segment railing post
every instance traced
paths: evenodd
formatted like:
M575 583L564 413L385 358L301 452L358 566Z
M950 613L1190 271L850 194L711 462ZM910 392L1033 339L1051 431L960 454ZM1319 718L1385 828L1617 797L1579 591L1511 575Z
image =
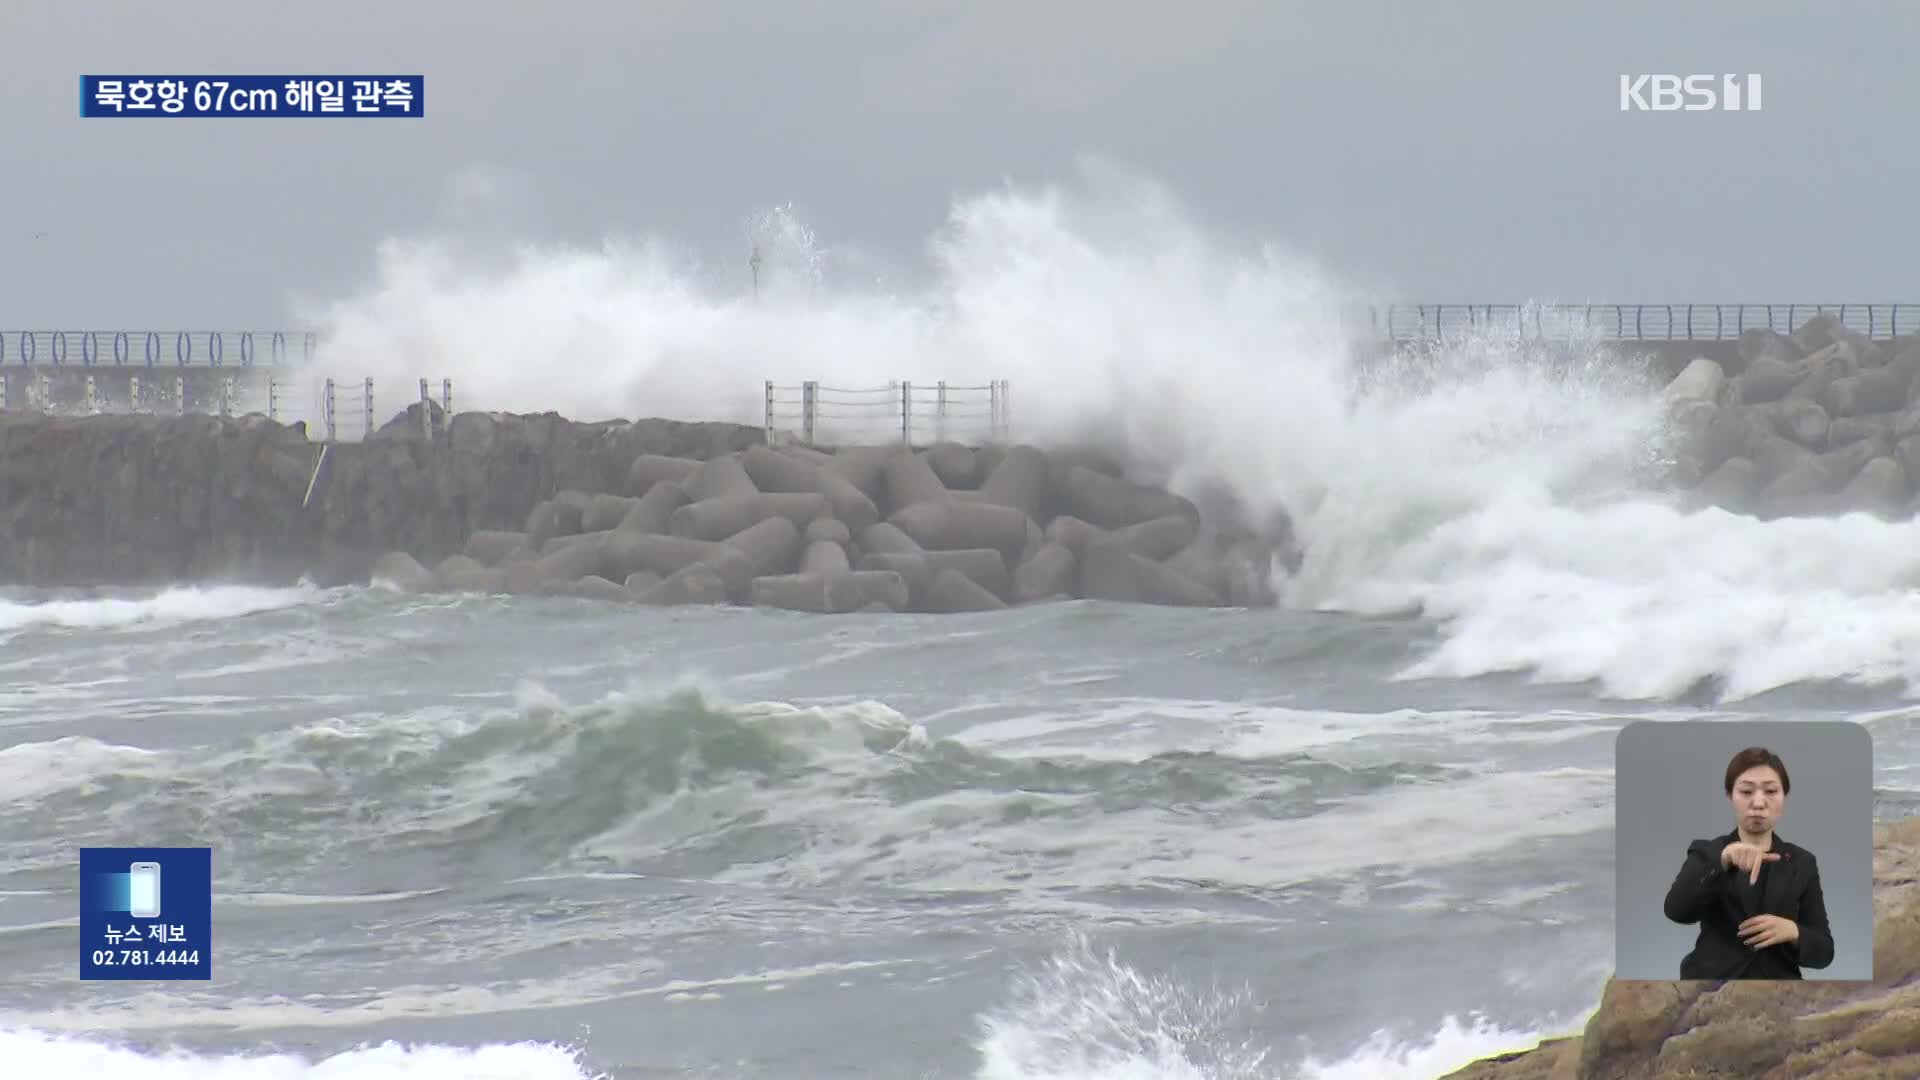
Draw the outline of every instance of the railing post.
M452 403L452 383L450 377L442 379L442 398L441 402L443 414L449 425L453 416Z
M810 447L815 445L818 402L818 382L814 380L804 380L802 384L802 401L801 434L803 444Z
M423 440L430 441L433 437L433 431L431 419L431 399L428 379L423 377L419 379L420 427Z
M764 380L764 439L767 445L771 446L774 441L775 423L774 384L772 380Z
M369 438L373 434L375 425L374 414L373 378L367 376L363 383L364 436Z
M935 427L936 433L936 441L944 441L946 437L946 424L948 409L948 401L947 384L944 379L937 382L936 417Z
M900 385L901 393L902 440L910 449L912 445L912 428L911 385L910 381L902 381Z
M330 443L336 439L335 386L332 377L324 380L320 405L325 440Z
M176 407L179 413L184 416L187 411L187 396L184 376L176 376L174 383Z

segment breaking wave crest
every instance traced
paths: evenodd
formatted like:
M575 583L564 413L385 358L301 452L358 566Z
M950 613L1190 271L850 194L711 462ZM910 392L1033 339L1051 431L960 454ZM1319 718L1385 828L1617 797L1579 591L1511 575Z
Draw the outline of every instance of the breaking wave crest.
M350 1050L315 1060L292 1054L204 1054L181 1051L144 1051L103 1041L34 1031L0 1029L0 1059L8 1062L12 1075L101 1077L116 1080L420 1080L597 1080L580 1065L576 1054L561 1047L530 1043L502 1044L468 1048L427 1044L407 1045L392 1042Z
M1473 776L1471 770L1391 760L1340 760L1297 751L1243 753L1167 750L1123 761L1060 750L1014 757L955 740L934 740L907 718L877 702L805 707L776 703L725 704L690 688L663 694L623 693L575 706L529 685L511 710L438 707L401 716L359 715L273 732L213 751L150 752L84 738L22 744L0 752L0 775L34 779L0 799L0 823L13 822L21 835L62 836L64 845L138 824L151 842L213 843L267 888L288 886L319 864L344 871L390 857L403 864L430 858L455 874L532 872L560 865L800 885L856 880L913 888L962 889L1008 879L1088 889L1215 873L1265 883L1235 850L1259 846L1262 823L1372 806L1381 795L1473 801L1528 777ZM1142 829L1180 833L1171 861L1131 847L1130 820ZM60 866L65 846L22 854L27 862ZM1087 830L1095 818L1118 828Z
M1322 1057L1309 1053L1293 1068L1277 1065L1275 1047L1253 1032L1272 1029L1264 1004L1249 993L1200 988L1176 977L1151 974L1121 960L1112 950L1098 951L1085 935L1074 935L1069 944L1052 955L1038 970L1021 973L1006 1003L981 1015L976 1046L982 1058L976 1080L1433 1080L1480 1057L1536 1042L1540 1034L1506 1029L1477 1017L1448 1017L1429 1034L1404 1039L1382 1030L1346 1056ZM1543 1030L1563 1026L1548 1021Z
M904 381L1012 379L1016 438L1042 445L1094 441L1118 451L1144 478L1233 491L1257 521L1281 509L1292 517L1305 560L1286 588L1290 606L1362 613L1416 612L1441 623L1442 644L1407 673L1448 679L1511 670L1629 698L1673 698L1709 684L1728 699L1803 680L1912 684L1913 628L1920 620L1912 526L1852 518L1805 523L1765 522L1676 508L1658 487L1668 437L1649 370L1599 341L1545 348L1485 336L1368 366L1354 305L1391 299L1275 244L1211 231L1159 185L1094 162L1068 182L975 192L958 199L924 246L925 262L880 280L785 209L754 223L769 258L756 295L742 265L703 266L679 240L658 234L593 249L523 248L506 260L469 257L458 241L419 236L384 245L366 288L311 310L339 354L402 393L424 370L454 378L466 408L556 411L586 419L639 414L762 422L765 380L861 387Z
M23 599L0 597L0 635L31 629L109 630L140 629L234 618L293 607L322 600L326 592L304 584L290 589L243 586L170 587L150 594L114 596L71 596Z

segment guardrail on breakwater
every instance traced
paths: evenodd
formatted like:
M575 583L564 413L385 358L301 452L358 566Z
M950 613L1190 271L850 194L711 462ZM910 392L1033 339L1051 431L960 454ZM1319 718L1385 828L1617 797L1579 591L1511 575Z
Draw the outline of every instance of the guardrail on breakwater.
M1737 339L1748 329L1766 329L1790 335L1812 317L1832 312L1849 329L1878 340L1920 332L1920 304L1886 303L1789 303L1781 304L1581 304L1577 305L1419 304L1368 308L1363 323L1376 337L1396 341L1443 341L1482 336L1558 340L1611 340L1657 342Z
M309 438L321 442L354 441L368 436L414 403L406 400L383 418L375 401L375 379L351 381L331 378L298 378L269 367L223 371L204 367L149 372L144 369L58 370L46 367L30 370L0 367L0 411L29 411L62 416L85 416L115 414L239 416L256 413L282 423L305 422ZM431 436L453 411L452 379L439 380L437 401L431 392L430 379L419 379L423 434Z
M319 430L308 434L327 442L352 441L342 435L367 437L379 427L374 401L374 379L366 378L355 384L344 384L327 377L316 394ZM419 381L419 408L417 415L422 436L430 438L440 429L438 424L450 422L453 415L452 379L441 379L440 397L437 403L432 397L429 380L422 377ZM433 408L436 404L440 410L440 419L437 424Z
M1010 381L993 380L984 385L898 382L871 388L840 388L809 380L795 386L779 386L769 380L765 384L765 431L769 444L790 440L806 445L898 441L913 445L982 437L994 442L1007 442L1010 432Z
M314 331L284 330L223 331L158 331L58 330L54 331L0 331L0 366L93 367L123 368L295 366L312 362L318 349L318 336Z
M1920 331L1920 303L1798 303L1771 304L1394 304L1356 309L1352 321L1356 332L1365 327L1378 339L1397 341L1444 340L1483 335L1547 339L1600 339L1656 342L1736 339L1747 329L1762 328L1789 335L1814 314L1833 313L1850 329L1878 340ZM216 368L265 366L287 368L313 363L321 345L318 331L281 329L244 331L76 330L0 331L0 367Z

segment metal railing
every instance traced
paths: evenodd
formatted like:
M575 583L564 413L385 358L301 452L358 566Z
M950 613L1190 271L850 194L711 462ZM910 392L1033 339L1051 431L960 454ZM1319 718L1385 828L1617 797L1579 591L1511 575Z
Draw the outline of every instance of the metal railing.
M809 380L797 386L778 386L770 381L765 383L765 430L769 444L791 439L806 445L841 445L897 441L915 446L950 440L985 439L992 442L1007 442L1010 434L1010 389L1008 380L993 380L984 385L959 386L942 381L931 383L893 382L879 388L837 388Z
M312 362L318 349L318 335L310 331L281 330L213 331L42 330L38 331L0 331L0 367L16 366L147 368L174 367L288 367Z
M0 411L21 410L65 416L83 416L115 414L240 416L259 413L280 423L306 422L308 439L325 443L363 440L412 403L404 403L383 420L374 396L375 380L293 379L267 368L255 373L214 374L203 368L188 372L131 370L123 371L56 372L44 367L31 373L0 369ZM451 417L453 402L452 379L441 379L438 386L441 417ZM432 408L421 408L422 435L435 435ZM429 379L420 379L420 402L434 401Z
M309 424L309 437L328 442L348 441L369 436L380 426L375 408L374 379L366 378L357 383L342 383L332 378L325 378L316 396L318 425ZM418 412L421 436L431 439L436 433L430 405L434 403L428 379L422 377L419 381L419 401L422 407ZM452 379L441 379L439 404L444 419L449 423L453 414Z
M1538 304L1398 304L1368 307L1352 313L1356 332L1363 327L1379 339L1399 341L1441 341L1483 336L1515 336L1532 339L1666 341L1734 339L1754 327L1790 334L1816 314L1835 313L1848 329L1878 340L1920 332L1920 303L1846 303ZM297 367L313 363L320 348L319 334L313 330L156 331L152 330L0 330L0 367L206 368Z
M1920 332L1920 304L1828 303L1788 303L1784 304L1634 304L1510 305L1484 304L1393 305L1368 309L1366 324L1377 337L1400 341L1441 341L1483 336L1559 340L1593 340L1669 341L1737 339L1747 329L1762 328L1789 335L1818 314L1834 313L1848 329L1878 340Z

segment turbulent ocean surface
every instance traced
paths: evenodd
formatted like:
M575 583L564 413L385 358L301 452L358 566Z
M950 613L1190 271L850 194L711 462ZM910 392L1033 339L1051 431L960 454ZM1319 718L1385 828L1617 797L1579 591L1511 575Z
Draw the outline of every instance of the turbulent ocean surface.
M1270 611L1188 611L1075 602L979 616L810 617L744 610L616 608L573 599L407 598L385 592L211 589L124 600L17 599L0 607L0 969L0 1059L24 1076L218 1077L1420 1077L1580 1021L1611 964L1611 744L1633 716L1813 716L1867 724L1877 739L1881 814L1920 811L1920 725L1894 692L1798 687L1711 709L1598 700L1592 687L1470 672L1499 665L1467 632L1420 619ZM212 984L81 984L76 977L75 847L138 842L214 847L216 957ZM1506 640L1574 678L1646 643L1618 637L1634 629L1562 609ZM1693 647L1724 662L1785 647L1779 620L1751 632L1696 606ZM1889 591L1875 632L1920 624L1920 602ZM1832 638L1869 650L1868 606ZM1867 658L1830 653L1836 678Z
M932 284L905 291L802 274L750 301L684 277L652 248L472 260L435 243L392 245L370 290L323 313L340 350L405 390L408 378L453 377L458 408L759 420L762 380L1013 379L1016 436L1037 441L1095 430L1145 462L1292 514L1307 554L1275 610L1195 610L1071 602L970 616L806 616L738 609L646 609L559 598L407 597L384 591L212 587L101 595L12 592L0 602L0 1068L9 1077L262 1080L941 1077L985 1080L1423 1078L1582 1022L1612 964L1612 740L1635 717L1808 718L1867 725L1875 739L1879 816L1920 813L1920 525L1849 519L1769 522L1678 510L1646 481L1661 452L1654 394L1597 351L1538 360L1474 345L1356 383L1338 332L1301 315L1321 291L1297 266L1212 245L1155 198L1039 192L965 201L934 246ZM137 843L214 848L214 981L198 985L78 982L76 848Z

